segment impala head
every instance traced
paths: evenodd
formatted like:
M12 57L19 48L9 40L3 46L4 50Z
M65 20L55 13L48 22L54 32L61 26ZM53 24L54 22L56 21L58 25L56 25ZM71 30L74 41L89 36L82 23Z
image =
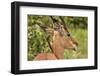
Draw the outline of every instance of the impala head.
M77 49L78 43L73 39L75 38L71 38L73 37L68 33L67 35L62 37L62 43L63 47L68 49L72 49L76 51Z
M61 47L66 49L70 49L77 50L78 43L76 42L74 38L73 39L70 33L65 31L65 29L61 26L62 27L58 26L57 26L53 29L49 28L48 30L49 32L48 33L52 35L53 35L53 42L56 41L54 40L59 41L56 43L60 45L56 47ZM52 44L53 44L53 43L52 43Z

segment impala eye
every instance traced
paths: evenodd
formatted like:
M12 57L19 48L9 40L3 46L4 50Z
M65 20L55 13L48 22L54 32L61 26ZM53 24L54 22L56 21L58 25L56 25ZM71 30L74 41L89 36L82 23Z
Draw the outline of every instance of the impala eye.
M67 33L67 36L70 36L70 33Z

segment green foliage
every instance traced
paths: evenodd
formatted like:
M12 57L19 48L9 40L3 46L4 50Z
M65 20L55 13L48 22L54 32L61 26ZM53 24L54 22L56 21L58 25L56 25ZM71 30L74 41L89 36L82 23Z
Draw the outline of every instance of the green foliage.
M67 25L68 26L72 28L80 28L84 29L88 27L87 26L88 18L86 17L77 17L73 16L75 17L69 16L68 17L64 17L65 21Z
M39 53L44 52L50 52L51 51L48 45L47 39L45 39L49 36L43 31L45 30L41 29L39 25L43 25L42 21L40 21L41 17L37 16L29 16L28 19L28 60L33 60L35 56Z

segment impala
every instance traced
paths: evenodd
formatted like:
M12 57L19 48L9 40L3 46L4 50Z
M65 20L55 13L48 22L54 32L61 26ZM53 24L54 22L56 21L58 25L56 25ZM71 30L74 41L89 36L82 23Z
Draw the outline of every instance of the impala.
M69 32L67 28L64 27L65 24L62 24L57 22L53 24L56 26L53 28L46 28L46 32L48 32L48 33L53 35L52 38L52 42L49 42L50 46L52 50L52 53L40 53L36 56L34 60L53 60L60 59L64 59L64 49L72 49L76 50L78 45L78 44L72 37Z

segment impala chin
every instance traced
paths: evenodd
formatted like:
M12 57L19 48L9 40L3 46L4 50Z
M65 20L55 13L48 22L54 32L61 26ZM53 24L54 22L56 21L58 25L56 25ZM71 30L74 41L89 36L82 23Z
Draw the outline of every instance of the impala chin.
M77 51L77 47L78 48L76 44L72 44L74 52L75 51Z
M74 51L77 51L78 48L76 47L74 47Z

